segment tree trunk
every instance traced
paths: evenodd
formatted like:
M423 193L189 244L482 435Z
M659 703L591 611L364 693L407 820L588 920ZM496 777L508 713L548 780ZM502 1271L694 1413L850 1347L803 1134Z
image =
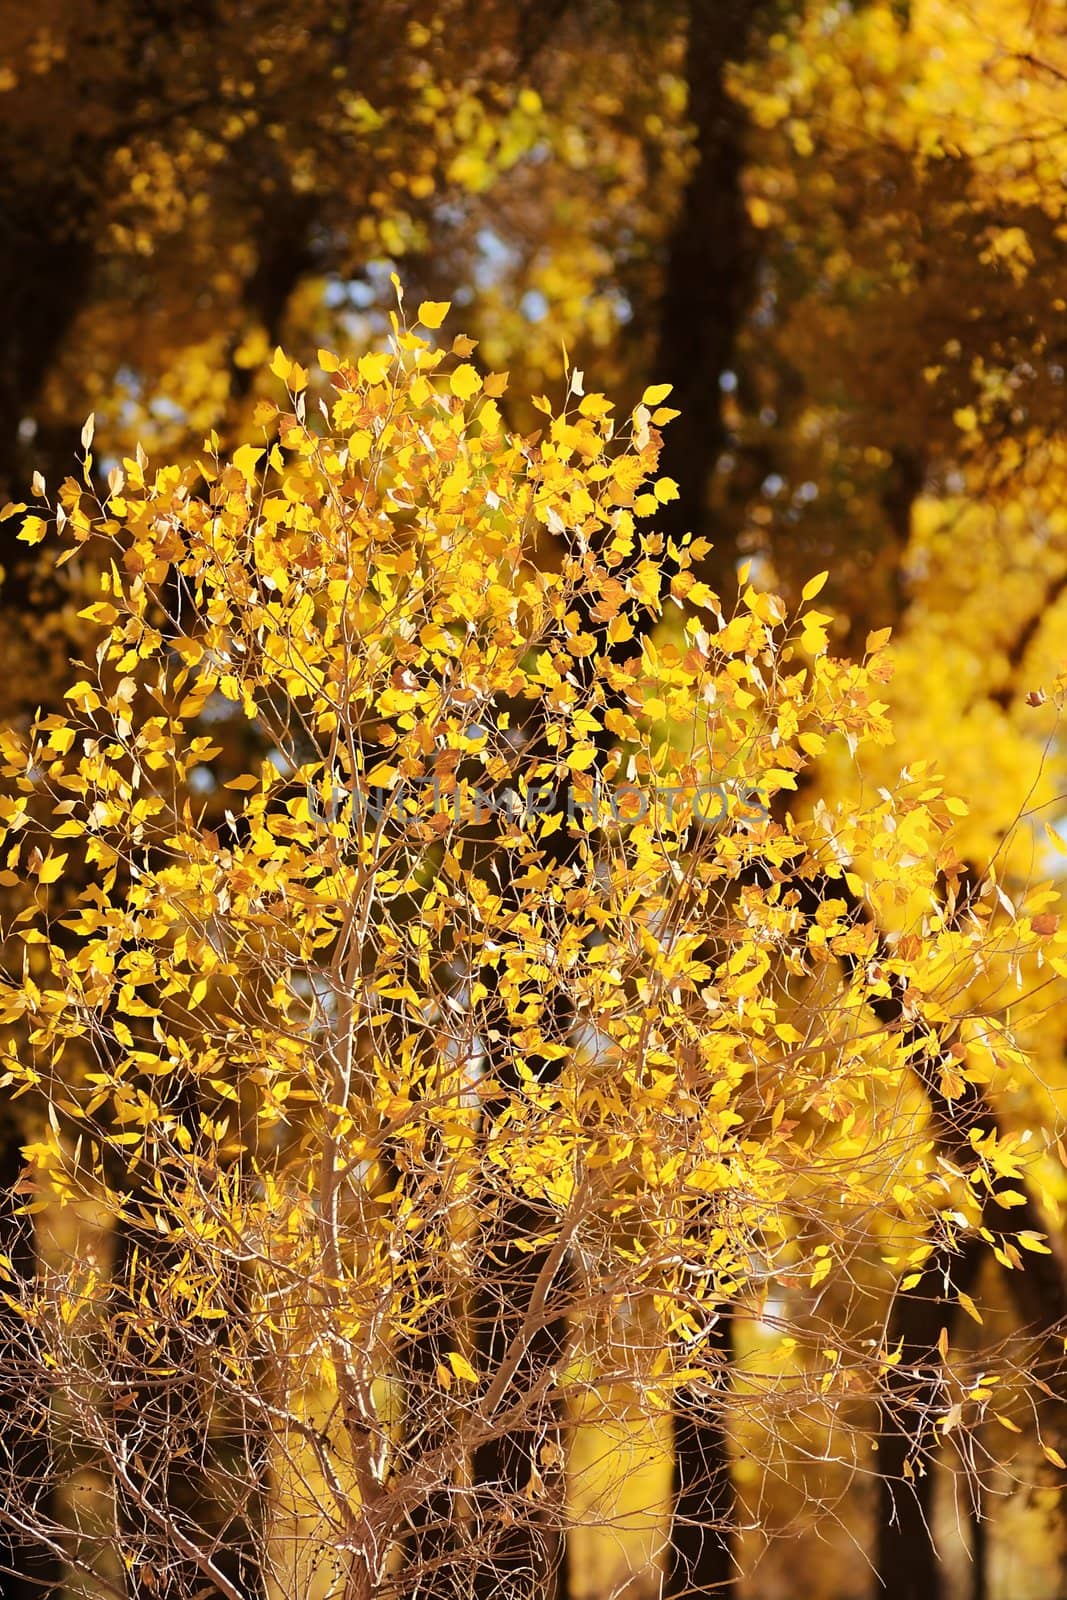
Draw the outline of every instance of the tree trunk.
M679 1600L683 1596L715 1596L733 1600L739 1574L733 1557L731 1531L735 1510L728 1443L720 1412L692 1395L678 1395L673 1420L673 1518L667 1558L664 1594L670 1600ZM727 1376L732 1353L729 1320L724 1315L716 1326L715 1339Z
M474 1454L473 1540L476 1557L471 1593L473 1600L497 1600L501 1596L565 1600L568 1590L564 1536L565 1495L563 1418L556 1396L556 1371L566 1343L566 1316L552 1309L552 1287L545 1308L538 1306L539 1284L548 1259L547 1251L523 1252L515 1243L542 1234L551 1220L529 1205L510 1206L503 1214L486 1252L488 1268L476 1290L473 1320L480 1365L491 1377L521 1349L512 1379L502 1395L498 1410L504 1414L518 1401L522 1407L514 1425L503 1425Z
M406 1388L406 1436L398 1445L398 1474L417 1469L421 1458L449 1444L449 1397L442 1389L438 1369L446 1369L449 1350L462 1350L462 1295L458 1290L454 1297L443 1295L440 1307L428 1325L420 1325L416 1337L396 1345L392 1353ZM464 1559L463 1534L458 1513L456 1482L438 1484L410 1509L404 1547L404 1568L399 1592L408 1600L459 1600L463 1592ZM416 1317L427 1318L427 1308L440 1291L439 1261L426 1261L426 1283L412 1294L411 1311ZM390 1186L395 1190L402 1181L402 1169L395 1165L390 1170Z
M469 1484L444 1484L431 1491L411 1514L411 1531L406 1540L404 1594L424 1600L568 1600L569 1580L565 1544L565 1422L558 1394L557 1369L567 1341L568 1261L558 1254L545 1295L550 1245L529 1251L520 1245L558 1227L559 1216L531 1200L513 1199L484 1221L482 1236L469 1244L466 1305L454 1305L403 1354L414 1397L440 1389L433 1375L444 1351L458 1345L450 1326L468 1316L474 1364L490 1383L505 1367L510 1375L488 1422L492 1431L473 1448ZM501 1099L483 1102L481 1118L487 1130L521 1082L514 1062L516 1025L499 991L499 973L489 964L478 974L484 991L470 1029L486 1045L485 1077L500 1086ZM541 991L540 1027L546 1040L566 1044L575 1023L570 998L561 990ZM522 759L533 764L544 753L542 707L516 706L515 720L531 734ZM491 818L478 837L478 852L467 857L470 871L488 872L500 849L500 824ZM563 868L576 848L577 840L561 828L545 844L553 866ZM524 1056L537 1081L547 1084L559 1076L562 1060L528 1051ZM431 1422L418 1441L417 1455L444 1443L443 1426ZM509 887L504 892L517 907L520 893ZM471 828L465 836L472 847L476 836Z
M686 68L695 160L668 242L655 352L649 369L652 381L672 384L668 404L681 413L665 432L660 470L678 484L679 498L660 507L657 526L668 540L704 533L711 475L726 443L720 379L733 362L737 339L754 287L756 258L742 189L746 125L744 110L727 92L728 65L745 57L762 0L689 0ZM729 1530L735 1512L727 1443L720 1419L694 1399L679 1399L674 1421L673 1520L664 1595L669 1600L689 1594L732 1594L737 1580ZM700 573L719 587L731 582L737 551L727 534ZM661 569L661 590L665 591L676 568L666 554ZM720 1324L723 1359L730 1360L729 1328L725 1320Z
M932 1536L932 1504L938 1437L941 1361L937 1346L942 1327L951 1327L959 1306L945 1295L947 1282L954 1296L972 1291L985 1251L978 1240L970 1240L958 1257L936 1252L915 1288L896 1296L886 1338L889 1350L901 1349L900 1362L889 1372L889 1403L882 1408L878 1458L879 1498L876 1568L882 1582L875 1592L899 1600L941 1600L943 1592L941 1563Z
M989 1522L986 1514L981 1482L974 1484L970 1517L971 1535L972 1589L971 1600L989 1600Z
M710 478L725 442L720 379L733 360L737 336L751 296L756 258L742 190L746 123L744 110L727 92L727 67L744 57L762 0L691 0L688 9L687 78L695 160L668 243L656 349L651 365L651 381L673 385L667 404L681 412L665 432L661 471L679 484L679 498L659 508L656 527L669 538L705 532ZM707 574L713 582L731 577L737 552L727 537L713 553Z
M158 1289L171 1277L186 1253L180 1240L160 1235L153 1224L160 1202L145 1170L113 1173L114 1189L133 1192L125 1210L143 1214L140 1223L120 1217L115 1226L112 1302L107 1309L108 1348L105 1355L111 1416L105 1420L114 1453L116 1524L126 1558L133 1557L127 1581L128 1600L266 1600L261 1555L264 1502L270 1458L270 1434L261 1412L218 1388L216 1375L230 1330L235 1328L237 1349L242 1351L247 1295L238 1263L220 1264L226 1318L207 1321L185 1318L179 1302L154 1311ZM194 1142L198 1132L199 1100L188 1084L175 1101Z

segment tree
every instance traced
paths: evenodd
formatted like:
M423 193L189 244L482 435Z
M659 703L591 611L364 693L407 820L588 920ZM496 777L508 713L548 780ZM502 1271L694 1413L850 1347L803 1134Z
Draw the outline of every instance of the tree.
M178 470L129 457L97 500L89 463L22 532L36 542L52 521L95 562L100 594L82 612L94 641L59 713L5 734L5 1085L40 1110L27 1154L30 1214L48 1202L80 1218L84 1248L29 1280L9 1262L7 1300L40 1349L25 1394L58 1476L91 1466L119 1515L61 1520L16 1473L3 1515L117 1594L125 1567L145 1593L239 1595L248 1580L299 1593L326 1564L345 1596L438 1592L440 1554L532 1595L568 1522L562 1403L628 1383L654 1411L683 1389L718 1429L731 1423L717 1321L753 1318L774 1286L819 1302L828 1283L877 1266L891 1237L890 1280L983 1227L1004 1154L982 1140L945 1186L907 1099L916 1063L937 1062L946 1105L980 1091L982 1049L1023 1061L998 1015L991 975L1035 952L1063 969L1062 936L1026 905L933 922L922 908L950 857L954 801L928 773L804 821L774 813L831 740L847 763L885 742L882 639L862 666L829 657L825 615L746 588L730 620L692 573L700 542L672 544L670 591L691 608L680 643L617 651L663 603L642 525L675 491L656 471L667 394L651 389L625 423L573 373L565 407L537 438L507 433L497 404L504 380L474 370L469 339L435 340L448 306L427 302L382 353L320 358L332 395L278 350L290 408L259 407L265 440ZM822 1329L788 1386L794 1402L846 1407L857 1386L892 1409L898 1359L868 1318ZM989 1241L1013 1266L1046 1249L1037 1230L997 1231ZM602 1331L643 1299L649 1340L604 1343ZM533 563L538 527L555 530L568 551L559 574ZM84 1245L104 1213L124 1239L110 1265ZM456 1531L450 1546L410 1540L429 1507ZM782 1375L747 1375L773 1427ZM244 765L211 730L245 724ZM232 1575L236 1539L250 1574Z

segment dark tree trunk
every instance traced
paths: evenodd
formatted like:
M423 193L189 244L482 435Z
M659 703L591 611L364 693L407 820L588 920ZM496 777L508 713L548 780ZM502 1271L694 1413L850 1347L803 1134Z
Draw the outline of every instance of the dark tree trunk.
M10 496L28 486L33 466L46 469L32 431L20 431L20 423L32 417L42 388L82 304L91 274L92 250L83 231L89 204L72 195L21 191L18 174L0 171L0 358L0 497Z
M498 1413L504 1417L517 1400L521 1408L514 1426L505 1425L474 1453L473 1474L475 1488L473 1537L478 1553L471 1591L473 1600L495 1600L502 1595L563 1600L568 1591L564 1537L563 1421L555 1395L557 1367L566 1342L566 1318L552 1306L566 1277L566 1262L561 1262L544 1305L538 1303L542 1274L551 1271L546 1251L522 1252L516 1242L542 1234L553 1220L531 1206L514 1205L502 1214L486 1253L488 1269L476 1290L473 1320L476 1346L483 1370L492 1375L514 1360L514 1375L501 1396Z
M746 126L744 110L727 92L728 65L745 57L762 0L689 0L686 69L690 118L694 131L694 162L668 242L656 345L649 374L653 382L673 385L667 404L680 413L665 431L660 470L678 484L679 496L659 509L656 528L669 540L706 532L710 478L726 442L720 379L731 364L755 280L755 256L742 188ZM729 1530L733 1515L733 1494L726 1440L719 1419L694 1402L680 1401L674 1420L674 1517L665 1590L666 1600L697 1593L730 1594L736 1580ZM725 531L701 573L721 588L730 582L737 552ZM726 1322L721 1325L724 1359L730 1355ZM675 569L668 555L664 563L664 587Z
M942 1600L942 1567L932 1536L932 1506L940 1408L941 1357L937 1347L942 1328L950 1328L958 1311L955 1296L973 1289L985 1250L978 1240L970 1240L959 1257L936 1253L913 1289L896 1297L886 1338L890 1350L901 1349L901 1359L889 1374L889 1403L883 1407L878 1443L879 1499L876 1568L882 1582L876 1593L898 1600ZM946 1282L951 1285L951 1301L945 1293Z
M497 1427L473 1452L469 1487L445 1483L427 1493L410 1513L400 1593L414 1600L494 1600L503 1593L515 1600L566 1600L569 1592L564 1533L565 1469L565 1427L557 1391L557 1370L567 1337L565 1306L568 1267L561 1258L545 1297L547 1251L520 1249L521 1244L553 1227L554 1220L531 1204L512 1203L495 1217L476 1249L473 1291L468 1309L475 1364L489 1382L506 1366L509 1374L490 1419ZM462 1306L447 1306L438 1322L398 1352L409 1393L408 1410L414 1432L402 1447L405 1470L417 1469L419 1458L444 1445L449 1437L447 1418L435 1416L443 1404L437 1372L448 1351L461 1347Z
M651 381L674 386L667 404L681 413L665 431L661 471L678 482L680 498L660 508L656 527L670 538L705 533L710 479L725 442L720 379L733 361L738 333L752 293L756 258L742 190L746 127L744 110L727 92L727 68L745 55L761 0L692 0L688 8L687 72L690 116L694 129L695 160L668 243L656 347L651 366ZM730 577L737 552L727 537L713 554L707 570L713 581Z
M434 1424L432 1391L439 1388L432 1375L444 1351L458 1347L448 1319L469 1318L474 1364L490 1386L498 1373L507 1373L490 1418L491 1434L474 1447L469 1484L441 1485L411 1512L401 1593L420 1600L566 1600L570 1592L565 1539L565 1424L556 1374L567 1341L568 1286L572 1282L566 1251L521 1247L559 1228L559 1214L531 1199L508 1200L484 1221L481 1237L471 1246L472 1263L463 1297L457 1284L456 1300L402 1355L412 1394L412 1420L418 1422L418 1394L428 1399L430 1421L424 1424L407 1467L417 1467L417 1457L445 1441L447 1423ZM486 995L479 1001L471 1030L486 1044L485 1077L500 1086L500 1099L483 1102L483 1127L488 1130L520 1083L515 1058L517 1029L500 992L499 972L487 964L478 974ZM563 990L538 985L539 1026L545 1041L568 1043L575 1019L570 999ZM467 857L470 871L487 872L500 855L500 822L488 821L477 838L477 851ZM515 706L516 720L530 731L523 762L535 763L548 749L543 743L543 708ZM559 1076L562 1060L532 1051L521 1052L538 1082L549 1083ZM545 854L562 869L578 846L564 828L551 835ZM516 908L522 893L509 885L505 897ZM473 829L465 835L474 852Z
M478 1252L479 1279L470 1309L475 1363L490 1381L505 1363L515 1366L493 1413L500 1426L473 1452L469 1488L457 1482L436 1487L410 1513L399 1592L408 1600L541 1600L566 1600L569 1590L565 1548L565 1427L556 1392L556 1371L566 1338L566 1320L553 1295L543 1310L537 1306L537 1287L546 1259L544 1251L522 1252L515 1243L542 1232L550 1220L529 1207L511 1205ZM401 1353L409 1391L409 1413L418 1431L404 1445L408 1468L417 1467L419 1457L448 1442L445 1422L434 1422L435 1400L441 1396L435 1367L459 1341L431 1332Z
M683 1596L714 1596L734 1600L738 1571L733 1557L731 1531L735 1510L728 1443L720 1410L710 1408L696 1396L679 1394L673 1420L673 1518L666 1565L665 1595L675 1600ZM732 1352L729 1321L724 1315L715 1329L716 1347L722 1358L724 1374L728 1374Z
M986 1250L980 1239L972 1235L957 1254L939 1248L924 1269L919 1283L895 1300L888 1330L889 1348L902 1347L901 1362L891 1370L880 1445L880 1519L878 1543L878 1569L884 1589L903 1600L941 1600L940 1569L928 1530L940 1369L937 1341L943 1326L950 1331L958 1310L958 1295L972 1289ZM931 1116L931 1132L940 1152L964 1172L973 1165L972 1135L999 1140L1000 1130L994 1109L978 1085L965 1081L951 1100L944 1087L944 1071L955 1062L922 1021L906 1023L905 999L900 980L895 980L888 995L871 1003L871 1009L885 1028L906 1028L912 1068L923 1087ZM1052 1236L1048 1253L1027 1254L1024 1269L1007 1274L1005 1285L1019 1315L1033 1335L1067 1330L1067 1268L1058 1239ZM1041 1235L1048 1231L1041 1207L1025 1179L1019 1179L1023 1202L1013 1209L1013 1230ZM988 1231L999 1227L1000 1217L992 1192L985 1191L981 1223ZM863 921L863 911L842 878L832 892L844 897L853 917ZM967 892L964 885L956 884L948 902L950 917ZM879 935L876 954L888 963L888 953ZM902 1482L913 1474L910 1494Z
M981 1483L975 1483L970 1518L971 1526L972 1600L989 1600L989 1524L984 1504Z
M42 472L53 495L60 481L76 467L74 452L80 431L42 426L37 414L41 392L87 294L92 268L92 247L83 228L89 204L76 185L70 195L23 191L17 173L0 170L0 506L9 500L31 504L33 471ZM15 515L0 525L0 564L4 569L2 604L12 610L33 615L54 604L54 595L42 591L35 552L16 541L22 519ZM34 631L30 627L26 641L34 646ZM14 682L9 689L20 693L21 686ZM40 690L27 683L26 694Z
M955 1251L943 1245L935 1251L917 1284L894 1301L886 1337L890 1350L901 1344L901 1360L891 1371L881 1420L879 1458L879 1517L875 1595L910 1600L941 1600L941 1575L928 1530L936 1438L933 1431L941 1403L939 1337L943 1326L950 1336L959 1313L958 1296L973 1287L987 1247L973 1234ZM997 1115L980 1087L964 1079L953 1099L945 1092L946 1067L957 1077L955 1059L932 1025L910 1019L902 979L892 979L889 993L870 1002L870 1008L883 1028L899 1032L929 1107L931 1135L939 1151L963 1172L973 1166L972 1133L985 1140L1001 1138ZM1024 1268L1006 1274L1005 1287L1028 1334L1038 1340L1052 1332L1058 1341L1067 1329L1067 1267L1060 1238L1050 1234L1047 1253L1027 1253ZM791 881L802 916L812 922L825 898L842 899L854 924L869 926L870 916L842 876L832 879L794 877ZM1047 1222L1026 1178L1018 1178L1023 1201L1012 1209L1012 1231L1048 1235ZM960 916L976 876L969 872L946 883L947 916ZM999 1228L1003 1220L991 1191L985 1191L980 1224L990 1232ZM890 953L878 929L873 929L875 959L890 971ZM845 956L842 963L849 972L858 957ZM1052 1401L1062 1405L1060 1393L1045 1387Z
M397 1475L419 1469L420 1460L448 1444L450 1436L449 1395L442 1390L439 1370L447 1370L447 1352L462 1349L462 1292L440 1295L439 1307L429 1310L440 1293L440 1259L425 1260L423 1280L411 1296L409 1311L418 1320L415 1337L395 1344L394 1355L406 1389L407 1436L398 1444ZM403 1541L404 1564L398 1591L407 1600L461 1600L463 1571L463 1538L457 1508L456 1483L440 1483L415 1504L408 1513L408 1529ZM390 1185L395 1191L403 1182L403 1167L398 1158L390 1165Z
M471 1313L477 1364L492 1383L499 1373L506 1372L491 1419L498 1426L475 1452L472 1464L472 1538L475 1551L468 1600L567 1600L570 1584L565 1545L565 1421L558 1395L557 1370L568 1339L567 1307L572 1278L567 1251L548 1245L529 1251L522 1243L558 1231L560 1216L546 1205L514 1198L484 1223L473 1290ZM480 1036L500 1041L490 1049L487 1071L507 1098L520 1088L512 1023L499 992L499 973L489 966L481 974L488 993ZM541 989L538 1026L545 1041L567 1043L574 1024L571 1002L564 990ZM557 1079L562 1061L530 1052L526 1062L540 1083ZM554 863L562 868L575 850L575 840L562 828L550 837ZM490 1121L500 1108L489 1102L483 1114Z

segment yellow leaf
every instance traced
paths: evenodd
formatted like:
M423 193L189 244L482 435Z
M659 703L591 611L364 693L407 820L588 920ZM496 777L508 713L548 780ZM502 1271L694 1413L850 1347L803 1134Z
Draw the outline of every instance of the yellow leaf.
M820 593L828 578L829 574L828 570L824 570L811 579L802 588L802 599L806 602L812 600Z
M96 602L78 613L79 617L104 626L109 626L117 620L119 614L116 608L110 602Z
M288 382L293 364L280 347L276 347L270 366L270 371L283 382Z
M643 560L639 565L631 580L633 593L645 604L651 606L657 605L660 599L661 573L657 564L649 560Z
M976 1306L972 1298L964 1292L959 1291L957 1295L958 1303L971 1318L979 1324L983 1325L983 1319Z
M833 620L831 615L814 610L803 615L800 620L802 629L801 642L804 649L812 654L819 654L827 648L827 627Z
M262 449L249 444L241 445L233 454L233 465L249 485L255 480L257 464L263 453Z
M567 755L567 765L571 770L580 772L588 770L596 759L596 746L592 743L587 741L576 744Z
M481 379L475 369L468 363L464 363L455 369L450 377L450 388L453 394L464 401L468 400L481 389Z
M418 322L429 329L434 330L440 327L450 309L451 302L422 301L418 308Z
M1057 1450L1043 1442L1041 1447L1044 1455L1052 1464L1061 1469L1067 1469L1067 1462Z
M477 1383L479 1377L471 1364L463 1355L457 1352L451 1351L448 1354L448 1361L456 1377L472 1383Z
M55 856L50 854L42 863L38 873L39 881L43 884L51 884L60 878L68 858L66 854Z
M24 519L17 537L19 541L32 545L40 543L44 538L47 530L47 526L43 519L35 516L28 516Z
M613 408L612 403L601 393L591 393L584 396L580 402L579 409L580 414L592 418L597 418L607 415Z
M642 396L641 404L650 408L660 404L673 390L673 384L659 384L650 386L645 390Z
M339 370L341 364L337 356L325 349L319 348L317 352L317 358L320 369L327 374L331 374Z
M392 363L392 357L386 352L375 352L362 355L357 364L357 369L360 379L369 384L380 384L384 382Z

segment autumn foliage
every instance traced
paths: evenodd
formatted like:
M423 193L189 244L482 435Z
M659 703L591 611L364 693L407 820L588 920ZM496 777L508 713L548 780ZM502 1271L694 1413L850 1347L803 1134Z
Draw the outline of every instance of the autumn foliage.
M1067 1470L1064 813L1065 475L1063 17L1042 0L874 0L859 6L737 0L190 1L6 2L0 94L0 1592L4 1600L645 1600L719 1594L730 1600L1059 1600L1067 1585L1060 1493Z
M114 1585L124 1569L170 1593L300 1593L324 1560L349 1596L539 1588L577 1508L566 1470L570 1429L626 1389L629 1427L651 1429L677 1398L727 1430L722 1319L753 1329L743 1372L751 1420L774 1433L797 1406L843 1417L846 1455L858 1402L901 1405L883 1305L973 1235L1012 1272L1050 1246L1017 1220L1019 1141L975 1122L975 1100L1028 1067L1004 1012L1005 985L1030 992L1067 965L1045 894L1013 906L990 879L963 897L953 825L966 808L928 768L877 791L863 785L865 750L887 744L885 635L872 636L862 664L833 658L814 579L799 610L746 586L731 613L693 572L700 541L662 544L654 517L676 486L656 472L669 395L657 387L625 418L572 370L565 401L535 436L510 433L498 408L506 380L475 370L468 339L439 333L448 305L426 303L379 354L320 356L321 378L276 352L288 406L260 405L262 440L181 470L128 458L94 495L88 425L83 473L21 523L27 543L58 526L57 563L91 552L99 596L84 607L85 653L64 709L4 735L4 1085L35 1108L24 1210L69 1213L78 1247L27 1282L6 1262L7 1299L32 1333L34 1361L18 1400L30 1432L49 1431L48 1482L76 1472L95 1511L53 1524L39 1510L45 1486L7 1464L8 1503L80 1572ZM947 1372L935 1417L942 1434L997 1405L1012 1368ZM833 752L849 799L794 813L812 763ZM920 1105L924 1087L974 1132L948 1162ZM768 1360L757 1330L787 1302L791 1337ZM649 623L684 600L673 641L652 643ZM946 1265L944 1300L981 1316ZM537 564L547 531L562 541L558 571Z

